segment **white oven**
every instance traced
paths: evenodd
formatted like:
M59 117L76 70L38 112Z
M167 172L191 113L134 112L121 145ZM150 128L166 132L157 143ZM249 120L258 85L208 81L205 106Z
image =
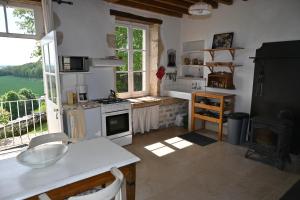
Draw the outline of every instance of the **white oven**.
M132 143L132 129L131 110L131 106L129 102L121 102L123 103L105 104L103 105L101 110L102 118L102 134L110 139L114 142L122 146L127 145Z

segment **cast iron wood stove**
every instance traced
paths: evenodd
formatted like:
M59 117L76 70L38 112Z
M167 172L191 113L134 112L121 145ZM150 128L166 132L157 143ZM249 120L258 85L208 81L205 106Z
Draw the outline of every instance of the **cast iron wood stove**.
M285 119L281 117L277 119L273 119L257 116L259 117L252 117L251 121L250 144L245 156L247 158L251 158L255 154L259 155L265 161L270 163L274 165L280 169L284 169L285 163L287 162L291 162L290 155L289 157L291 138L293 126L293 122L291 120Z
M300 40L296 41L287 41L263 43L261 48L257 49L255 57L253 57L255 64L251 109L251 114L252 122L250 125L252 132L250 133L251 143L249 150L245 156L253 157L253 152L259 153L260 157L264 157L280 168L284 168L284 164L289 160L289 153L296 154L300 154L300 92L300 80L299 76L300 72Z

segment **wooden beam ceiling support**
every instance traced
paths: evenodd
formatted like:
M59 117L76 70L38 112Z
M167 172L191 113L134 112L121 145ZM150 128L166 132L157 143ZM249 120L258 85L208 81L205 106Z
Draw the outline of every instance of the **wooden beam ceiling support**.
M153 1L148 1L132 0L127 0L127 1L139 4L142 6L149 7L153 7L158 9L167 10L165 11L175 12L181 14L188 14L188 9L186 8L179 8L175 6L169 5L164 4L164 3Z
M140 1L138 2L127 0L119 0L116 2L114 2L120 5L122 5L139 9L143 10L150 11L158 13L175 17L182 17L182 13L180 13L172 11L166 9L160 8L153 6L146 6L140 3ZM111 3L113 3L113 2L111 2L115 0L104 0Z
M204 2L211 5L213 9L214 7L214 9L218 8L218 1L212 0L202 0ZM191 3L191 5L192 5L201 1L201 0L182 0L189 3Z
M174 6L178 8L188 9L189 8L191 4L183 1L181 0L153 0L153 2L157 2L165 4L165 6Z
M149 18L141 16L136 15L129 13L116 10L111 9L110 11L110 15L113 15L117 17L117 18L128 19L132 20L136 22L140 22L148 24L162 24L163 22L162 20L154 18Z
M213 9L217 9L218 7L218 1L210 0L203 0L203 2L207 2L206 3L211 5Z
M228 5L232 5L233 4L233 0L216 0L220 2L218 3L222 3Z

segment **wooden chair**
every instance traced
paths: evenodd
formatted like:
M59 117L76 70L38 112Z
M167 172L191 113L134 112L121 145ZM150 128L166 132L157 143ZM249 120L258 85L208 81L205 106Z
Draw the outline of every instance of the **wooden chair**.
M29 147L27 148L32 148L39 145L46 143L52 142L61 141L65 143L67 143L69 140L68 136L64 133L48 133L50 134L46 134L38 136L37 136L31 139L30 143L29 141Z
M124 180L124 176L121 171L116 168L112 168L110 172L114 175L115 179L115 181L111 184L105 188L93 193L87 194L85 192L72 197L68 198L68 200L109 200L113 199L118 200L122 200L122 185ZM45 194L46 193L39 195L39 199L42 200L52 200ZM88 193L90 192L88 191L87 191Z

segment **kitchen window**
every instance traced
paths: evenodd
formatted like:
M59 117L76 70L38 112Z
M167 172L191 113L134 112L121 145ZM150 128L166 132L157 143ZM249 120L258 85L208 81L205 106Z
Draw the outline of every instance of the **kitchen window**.
M27 39L40 39L43 31L42 15L41 6L33 4L27 4L14 2L0 1L0 37L24 38Z
M116 89L119 95L119 97L123 98L143 96L147 95L149 91L149 80L148 76L149 72L148 65L148 27L146 26L129 23L117 23L115 28L116 40L116 56L123 60L126 64L116 68L115 77Z

